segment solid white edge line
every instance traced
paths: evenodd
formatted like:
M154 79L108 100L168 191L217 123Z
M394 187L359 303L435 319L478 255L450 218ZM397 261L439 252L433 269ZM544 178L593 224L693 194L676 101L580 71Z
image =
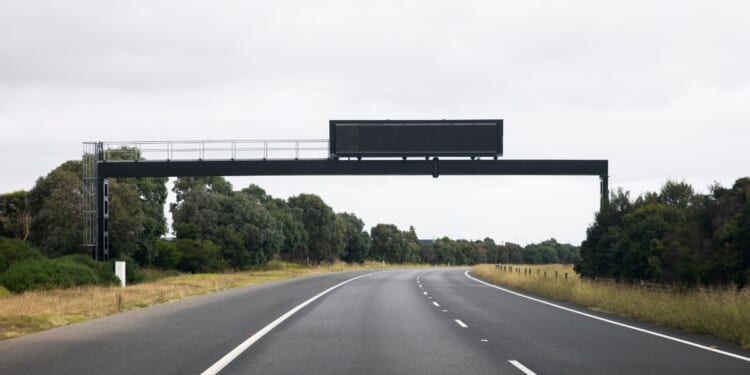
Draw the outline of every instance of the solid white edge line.
M293 308L264 327L232 350L207 369L200 374L202 375L214 375L218 373L251 346L268 333L287 319L306 306L334 290L352 281L387 271L380 271L358 276L344 281L337 284L316 295Z
M454 319L454 320L457 324L463 328L468 328L468 327L465 323L458 319Z
M519 362L515 360L509 360L509 363L514 366L522 372L527 375L536 375L536 373L532 371L525 366Z
M505 292L530 300L576 314L607 323L644 333L698 348L745 361L750 362L750 358L713 348L703 345L663 334L645 329L629 325L604 318L555 304L510 290L498 286L473 277L469 275L469 270L464 273L468 278L477 282Z

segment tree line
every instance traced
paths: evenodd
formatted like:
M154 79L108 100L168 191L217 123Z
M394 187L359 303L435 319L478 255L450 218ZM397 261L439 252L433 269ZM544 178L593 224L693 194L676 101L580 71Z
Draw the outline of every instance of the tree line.
M649 192L631 200L629 193L620 189L613 192L608 205L596 215L595 222L588 228L586 240L581 244L581 261L576 264L576 269L582 276L634 281L640 280L689 285L733 284L739 287L746 286L750 278L750 177L737 179L729 189L715 183L707 194L697 194L689 184L669 181L658 192Z
M236 191L224 177L178 177L172 187L177 201L168 208L173 218L174 239L166 240L167 226L163 208L167 198L166 178L123 178L109 179L110 254L113 259L127 259L130 268L143 266L192 272L220 271L230 269L241 270L262 266L273 258L309 264L340 260L359 263L369 260L391 263L421 263L463 265L487 262L518 263L572 263L578 259L578 248L551 240L525 246L509 243L498 245L491 239L472 241L445 237L432 241L420 241L414 228L403 230L392 224L378 224L366 231L363 220L351 213L337 213L316 194L302 194L285 199L275 198L255 184ZM83 247L82 166L81 161L67 161L39 179L32 189L0 195L0 236L23 243L0 242L0 273L9 270L11 263L26 260L37 262L33 266L27 265L22 274L46 273L53 280L71 268L66 264L73 261L85 266L92 266L85 258L91 250ZM41 258L56 259L72 255L85 256L68 258L63 266L47 262L41 265ZM135 150L121 150L113 157L138 158ZM66 276L61 279L92 279L88 275Z

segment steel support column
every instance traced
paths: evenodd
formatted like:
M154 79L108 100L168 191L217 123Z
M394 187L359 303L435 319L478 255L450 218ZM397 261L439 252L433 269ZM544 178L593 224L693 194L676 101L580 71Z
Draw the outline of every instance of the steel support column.
M600 212L604 212L607 208L609 204L609 197L608 180L609 176L605 174L600 175L600 190L601 188L600 194L601 198L600 207Z
M100 175L97 179L96 189L97 203L97 233L96 260L103 261L108 261L110 254L109 250L110 246L109 239L109 202L108 197L109 193L108 180Z

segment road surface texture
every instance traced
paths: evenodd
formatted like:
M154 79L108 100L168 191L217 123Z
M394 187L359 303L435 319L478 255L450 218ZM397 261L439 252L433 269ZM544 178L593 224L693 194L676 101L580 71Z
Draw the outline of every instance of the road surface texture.
M750 354L732 343L597 313L569 304L547 304L472 280L463 268L351 272L321 275L231 290L151 307L0 342L0 374L395 374L750 374Z

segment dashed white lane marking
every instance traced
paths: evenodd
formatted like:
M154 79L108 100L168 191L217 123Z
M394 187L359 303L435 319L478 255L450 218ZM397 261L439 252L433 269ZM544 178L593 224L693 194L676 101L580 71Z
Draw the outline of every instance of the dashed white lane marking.
M428 295L428 294L425 290L423 293L424 295Z
M437 307L441 307L440 306L438 303L438 302L433 301L433 305Z
M388 271L378 271L349 279L339 283L323 291L288 311L247 339L207 369L200 374L203 375L214 375L218 373L257 341L267 334L276 327L303 308L334 290L346 284L359 279Z
M447 309L443 309L442 312L448 312L448 310Z
M586 317L614 325L644 333L698 348L745 361L750 362L750 358L706 346L685 340L637 327L618 322L593 315L555 304L506 289L478 279L469 275L469 271L465 271L465 276L477 282L502 291L533 301Z
M420 283L419 288L423 288L423 287Z
M479 341L484 342L488 342L488 339L482 339Z
M454 320L457 324L463 328L468 328L468 327L465 323L458 319L454 319Z
M527 375L536 375L536 373L532 371L525 366L519 362L515 360L509 360L509 363L516 367L517 368L522 372Z

